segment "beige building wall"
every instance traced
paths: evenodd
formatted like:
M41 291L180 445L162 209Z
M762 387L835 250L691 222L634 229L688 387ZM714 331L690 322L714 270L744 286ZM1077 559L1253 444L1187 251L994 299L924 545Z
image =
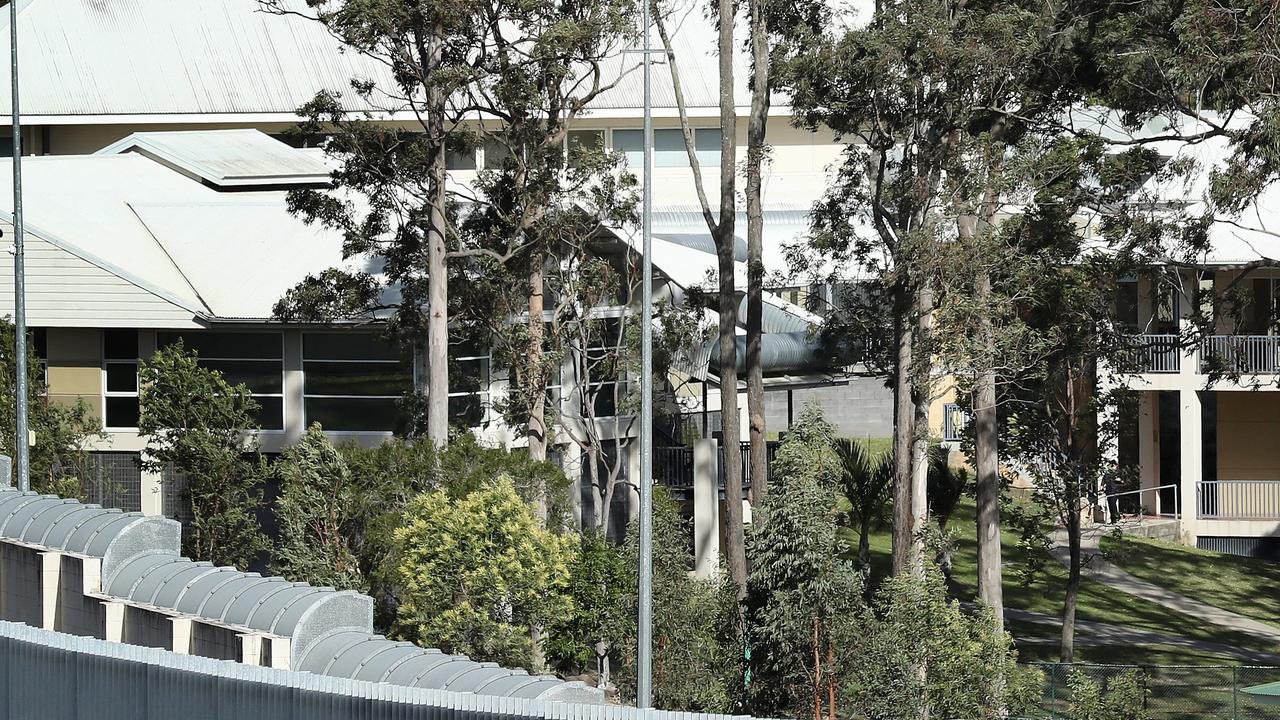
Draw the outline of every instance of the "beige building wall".
M1217 392L1217 468L1219 480L1280 480L1280 419L1280 397L1273 393L1261 392Z
M47 333L48 356L47 361L47 383L50 402L71 406L82 400L89 409L90 416L102 420L103 372L101 366L101 331L97 329L69 328L48 328Z

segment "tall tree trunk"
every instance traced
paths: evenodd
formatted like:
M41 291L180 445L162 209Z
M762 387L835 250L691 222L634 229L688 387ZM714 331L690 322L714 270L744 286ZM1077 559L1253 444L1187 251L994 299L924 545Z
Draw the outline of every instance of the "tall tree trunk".
M895 316L894 331L895 348L894 409L894 433L893 437L894 455L893 518L892 549L892 572L896 575L907 569L909 550L913 542L912 445L913 429L915 421L911 372L913 331L909 326L910 313L913 305L906 279L898 281L894 289Z
M991 610L994 631L998 634L1004 633L999 461L998 450L998 419L996 405L996 377L993 367L985 367L977 379L972 405L974 419L976 480L975 492L976 504L978 599ZM1002 672L992 682L996 710L1002 717L1006 710L1004 700L1007 683ZM984 269L978 277L977 292L979 307L986 307L991 295L990 274ZM979 326L989 347L992 340L990 318L984 312ZM994 358L987 356L986 365L994 364Z
M428 87L428 106L427 117L428 133L432 140L432 153L429 171L429 186L431 198L427 239L428 303L427 338L427 436L436 447L444 447L448 440L448 405L449 383L448 356L448 282L446 260L446 207L447 195L446 134L444 126L444 113L446 98L442 89L435 85ZM429 65L436 68L441 61L443 28L437 23L433 30Z
M528 325L527 374L529 411L527 432L529 458L535 462L544 462L547 458L546 401L547 372L544 366L544 279L546 255L537 245L530 253L528 275ZM548 500L546 486L536 488L537 495L535 510L539 519L545 524L548 516Z
M754 504L762 503L768 492L768 477L763 375L761 354L764 274L762 241L763 231L762 190L762 167L766 150L766 137L769 106L770 70L767 21L763 11L764 0L749 0L752 71L752 91L750 115L748 120L746 178L745 190L747 229L747 286L746 363L750 451L749 472L752 482L752 497Z
M735 585L739 598L744 597L747 578L742 497L743 486L738 394L736 327L736 292L734 278L732 233L728 243L717 242L717 253L719 257L719 354L721 397L723 470L725 501L725 522L723 526L723 540L730 579Z
M1072 503L1072 509L1067 518L1068 547L1069 551L1069 572L1062 618L1062 629L1060 653L1060 662L1069 663L1074 662L1074 638L1077 606L1081 577L1081 527L1078 503Z
M996 397L996 378L993 368L985 368L977 379L973 402L975 442L977 535L978 598L993 611L996 632L1003 632L1003 605L1001 527L999 500L1000 489ZM990 275L984 271L977 281L977 300L981 306L989 300L991 293ZM984 316L980 325L986 337L990 339L990 319Z
M913 340L913 373L911 399L913 412L911 462L911 538L907 553L907 570L919 576L923 575L925 563L924 531L928 522L928 504L927 500L929 457L929 414L932 397L932 387L929 375L929 337L932 332L933 314L933 290L927 280L918 288L918 315L916 319L916 334Z

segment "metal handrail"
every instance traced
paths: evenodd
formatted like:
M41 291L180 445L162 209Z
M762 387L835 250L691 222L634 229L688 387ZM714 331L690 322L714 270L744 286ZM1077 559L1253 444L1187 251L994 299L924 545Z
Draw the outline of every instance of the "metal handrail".
M1139 371L1150 373L1175 373L1180 372L1183 352L1179 344L1179 336L1175 334L1140 334L1132 336L1135 342L1134 350L1138 353Z
M1154 492L1156 500L1155 507L1157 516L1164 516L1160 491L1168 489L1174 489L1174 510L1173 517L1177 520L1181 520L1180 493L1176 492L1180 487L1176 484L1168 484L1160 486L1100 495L1100 500L1105 504L1112 498L1118 498L1122 496L1135 495L1141 496L1143 493ZM1146 517L1143 513L1139 517Z
M1198 353L1198 365L1201 372L1205 372L1209 359L1214 358L1226 369L1241 373L1268 374L1280 372L1280 336L1256 335L1216 335L1203 338L1199 344Z

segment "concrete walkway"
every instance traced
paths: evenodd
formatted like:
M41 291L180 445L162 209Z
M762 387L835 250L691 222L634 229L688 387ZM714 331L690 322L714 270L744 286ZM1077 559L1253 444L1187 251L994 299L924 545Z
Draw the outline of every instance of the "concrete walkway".
M1229 645L1177 636L1171 636L1156 632L1092 621L1077 620L1075 642L1077 646L1113 645L1161 645L1177 647L1231 657L1247 662L1266 665L1280 665L1280 655L1236 647ZM1005 613L1006 620L1050 626L1060 634L1061 618L1047 614L1006 608ZM1061 638L1055 635L1049 637L1017 638L1017 645L1058 645Z
M1280 628L1242 615L1197 601L1138 578L1118 568L1103 557L1100 548L1101 537L1106 533L1106 528L1088 528L1082 532L1082 575L1127 594L1182 613L1204 622L1240 632L1280 647ZM1069 565L1066 530L1057 530L1052 536L1053 546L1050 553L1064 565Z

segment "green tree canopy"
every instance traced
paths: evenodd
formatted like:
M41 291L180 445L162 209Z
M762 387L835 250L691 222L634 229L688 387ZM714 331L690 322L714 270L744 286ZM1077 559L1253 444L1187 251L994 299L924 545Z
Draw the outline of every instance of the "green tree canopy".
M161 349L140 365L140 403L139 434L148 438L144 466L155 473L171 467L182 472L188 481L183 493L190 504L193 519L183 527L183 552L192 558L245 568L269 545L255 514L262 502L261 480L265 469L245 456L256 451L255 431L259 430L253 414L259 409L246 386L229 384L219 371L200 367L197 356L179 342Z
M400 635L421 644L507 665L528 667L535 661L530 629L547 625L572 609L568 591L574 539L545 530L505 476L456 500L441 490L427 492L412 500L404 514L404 525L394 532L399 548L399 579L404 595L398 610L397 628Z

